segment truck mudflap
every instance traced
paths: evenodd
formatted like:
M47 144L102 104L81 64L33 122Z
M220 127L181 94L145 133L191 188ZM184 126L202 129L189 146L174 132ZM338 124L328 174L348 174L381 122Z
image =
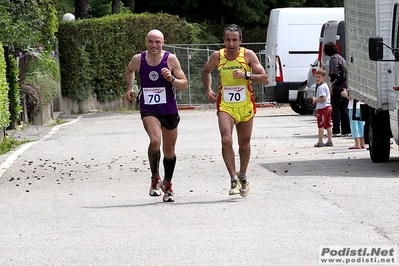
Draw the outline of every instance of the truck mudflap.
M365 104L361 106L361 119L365 121L364 134L365 143L369 145L369 152L371 160L375 163L386 162L389 160L390 154L390 140L392 137L392 133L390 129L390 123L389 112L384 110L385 111L376 110Z

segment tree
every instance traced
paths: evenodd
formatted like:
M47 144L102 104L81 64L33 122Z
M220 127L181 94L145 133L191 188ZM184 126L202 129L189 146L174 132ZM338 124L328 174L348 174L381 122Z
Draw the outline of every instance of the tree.
M0 41L0 129L3 130L7 128L10 122L9 100L8 96L9 86L6 79L6 63L4 55L4 51L2 43Z
M133 13L135 13L135 0L123 0L123 4Z
M75 0L75 17L81 19L89 18L89 1L87 0Z
M212 24L215 23L221 25L233 23L238 24L241 26L248 25L266 25L268 20L268 11L268 6L267 1L251 0L244 1L240 0L223 0L219 1L209 0L196 1L192 0L181 1L177 0L168 0L170 1L158 0L149 1L143 0L135 0L136 4L135 8L137 13L146 12L154 13L157 12L162 12L177 15L185 18L190 22L208 22Z
M344 1L342 0L333 0L329 1L321 0L308 0L302 5L305 7L343 7L344 5Z
M120 0L112 0L112 8L111 13L114 14L119 14L120 12Z

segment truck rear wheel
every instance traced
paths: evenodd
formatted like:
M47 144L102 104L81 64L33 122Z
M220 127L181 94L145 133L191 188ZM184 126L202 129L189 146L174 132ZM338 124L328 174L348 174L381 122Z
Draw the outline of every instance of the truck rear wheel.
M293 111L301 115L308 115L309 113L305 110L302 109L300 105L297 101L293 102L290 102L290 106Z
M313 114L315 107L309 100L304 97L304 93L303 91L305 87L306 89L306 83L303 83L299 89L297 94L297 98L296 102L290 102L291 109L295 112L301 115L306 115Z
M313 113L315 109L315 104L314 106L311 102L311 99L307 99L304 97L304 93L301 93L300 103L301 105L301 109L305 110L309 114L313 114Z
M369 116L368 130L369 152L371 160L375 163L384 162L388 162L390 155L390 139L391 137L389 119L389 113L386 111L377 112L376 113L374 109L370 109L371 113Z

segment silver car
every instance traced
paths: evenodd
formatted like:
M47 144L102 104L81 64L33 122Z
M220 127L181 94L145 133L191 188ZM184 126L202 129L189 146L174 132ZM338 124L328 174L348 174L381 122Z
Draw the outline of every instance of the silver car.
M308 73L307 85L305 89L304 88L304 93L303 97L308 100L311 101L311 98L315 97L316 83L316 81L314 75L315 71L319 68L318 63L318 59L317 57L312 65L311 63Z

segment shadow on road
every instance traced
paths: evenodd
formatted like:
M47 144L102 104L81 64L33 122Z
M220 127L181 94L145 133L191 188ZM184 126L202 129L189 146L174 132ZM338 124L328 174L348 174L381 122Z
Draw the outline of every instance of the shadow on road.
M93 209L99 209L120 208L130 208L139 207L152 206L163 205L168 204L161 201L160 202L156 202L139 204L120 205L100 206L96 206L84 207L82 208ZM206 205L211 204L230 203L234 203L238 201L238 200L242 200L242 198L233 198L229 199L220 200L212 201L199 201L183 202L179 202L177 201L173 203L171 203L168 205Z
M392 158L388 163L374 163L368 158L355 159L351 158L352 159L326 159L299 161L285 161L259 164L264 168L282 177L321 176L319 177L331 176L332 178L346 176L350 178L362 177L379 178L399 178L398 174L399 170L399 158Z

